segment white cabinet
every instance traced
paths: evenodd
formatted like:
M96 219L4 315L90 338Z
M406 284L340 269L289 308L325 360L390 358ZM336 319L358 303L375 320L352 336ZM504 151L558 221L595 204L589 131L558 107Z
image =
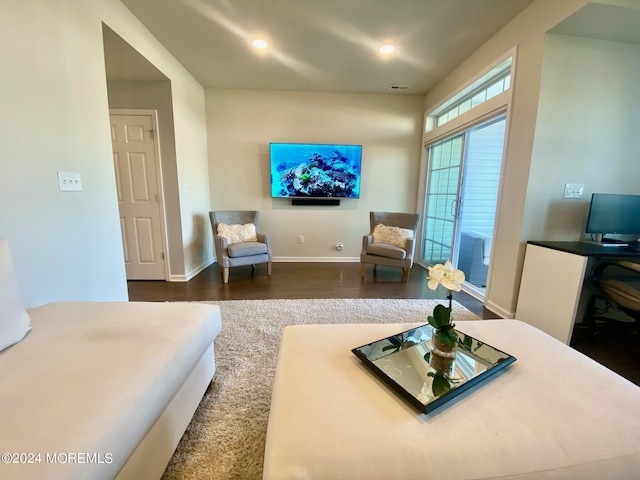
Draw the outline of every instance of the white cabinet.
M526 253L516 313L516 318L537 327L566 344L570 341L583 287L585 274L589 257L575 254L531 244L527 244Z

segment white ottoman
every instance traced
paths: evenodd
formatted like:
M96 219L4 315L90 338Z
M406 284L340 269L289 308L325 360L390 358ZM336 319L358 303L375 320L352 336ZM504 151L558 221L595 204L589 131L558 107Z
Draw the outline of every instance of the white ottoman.
M515 320L457 321L460 330L516 357L514 364L429 414L419 414L370 372L351 352L353 348L414 327L420 324L318 325L291 326L285 329L280 350L272 398L264 462L264 480L298 479L339 480L358 479L569 479L585 478L614 479L636 478L640 467L640 388L534 327Z

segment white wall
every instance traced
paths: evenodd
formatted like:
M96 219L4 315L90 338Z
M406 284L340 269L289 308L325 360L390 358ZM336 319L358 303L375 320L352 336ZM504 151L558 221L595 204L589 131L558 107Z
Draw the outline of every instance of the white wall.
M493 37L428 93L424 104L428 112L456 92L513 47L517 48L515 72L512 82L513 95L508 117L505 158L503 168L503 176L497 210L496 225L496 236L493 240L493 253L491 258L490 277L486 293L485 305L493 311L506 317L512 317L515 313L524 249L522 238L522 229L527 186L540 88L545 32L587 3L583 0L567 0L560 2L549 0L537 0Z
M187 245L187 271L205 263L211 249L206 230L197 226L209 206L204 108L204 91L118 0L52 2L45 0L4 0L0 17L0 60L2 64L0 142L3 147L0 163L0 236L9 239L27 305L32 306L55 300L124 300L128 299L109 132L107 95L103 55L102 20L153 62L172 82L179 176L191 181L191 192L181 199L182 229ZM57 187L56 171L78 172L82 175L83 193L59 193Z
M573 241L580 240L584 232L590 199L593 192L640 194L640 156L638 152L638 137L640 130L640 46L580 37L548 34L546 39L541 92L527 196L523 239ZM585 185L584 198L579 200L562 198L565 183L580 183Z
M232 90L206 90L206 100L212 209L255 209L261 211L261 230L270 233L275 260L339 261L359 259L362 237L369 229L368 215L371 210L415 212L422 121L422 96L402 95L342 94ZM270 195L269 142L295 142L363 144L361 199L342 200L339 207L292 206L289 199L272 199ZM337 252L334 247L336 242L344 242L343 252ZM297 244L298 235L305 235L305 244Z
M27 304L34 306L51 300L82 299L127 300L127 296L109 133L101 26L89 5L81 1L56 2L25 0L4 1L0 18L0 61L2 65L0 135L3 156L0 162L0 236L8 238ZM56 171L80 172L84 191L77 193L60 193L57 186Z
M517 48L515 74L512 80L513 97L508 114L507 141L496 223L496 236L493 241L493 252L485 305L493 311L505 317L513 317L516 306L526 241L546 234L542 228L535 205L546 205L554 199L548 193L540 190L540 179L545 175L545 181L557 184L564 184L568 177L563 173L561 178L554 178L555 172L545 170L545 165L538 166L539 156L532 158L535 137L537 143L538 127L537 117L541 92L541 80L545 55L545 43L547 32L590 2L585 0L537 0L487 42L427 94L425 104L426 111L430 111L459 90L498 58L513 47ZM638 8L638 2L634 0L602 0L597 3ZM564 99L561 95L554 108L558 111L565 108ZM532 175L531 190L528 190L530 170Z
M213 262L213 241L209 221L209 214L211 202L209 187L209 169L207 153L207 133L205 115L205 99L204 90L195 82L177 82L172 80L173 107L175 123L176 152L182 228L182 233L186 280L190 279Z
M170 80L172 108L173 113L176 162L182 240L183 246L185 280L189 279L211 263L213 258L213 248L211 234L207 224L210 201L209 193L204 89L184 68L139 22L118 0L101 0L111 7L105 9L102 19L106 25L130 45Z

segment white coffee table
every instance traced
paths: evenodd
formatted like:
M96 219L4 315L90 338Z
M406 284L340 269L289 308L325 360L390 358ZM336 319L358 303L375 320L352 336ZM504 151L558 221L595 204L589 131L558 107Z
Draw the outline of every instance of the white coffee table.
M532 326L513 320L457 321L457 329L517 357L516 362L430 414L420 414L370 372L351 352L353 348L414 327L420 324L312 325L286 327L283 335L274 384L264 463L264 480L296 479L340 480L359 479L558 479L579 478L618 479L637 478L640 467L640 388L611 371Z

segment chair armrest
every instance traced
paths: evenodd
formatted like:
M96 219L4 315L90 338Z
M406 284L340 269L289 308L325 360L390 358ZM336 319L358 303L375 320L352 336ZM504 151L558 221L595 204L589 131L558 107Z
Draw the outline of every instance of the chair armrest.
M258 233L256 234L257 240L258 242L266 244L268 253L269 252L271 252L270 245L270 238L268 234Z
M407 239L405 245L405 250L407 253L407 259L413 259L415 241L413 240L415 239Z
M373 244L373 236L370 234L366 235L364 235L363 238L362 245L363 251L366 251L366 249L372 242Z
M630 261L625 260L621 261L617 260L605 260L597 264L592 274L592 280L597 284L607 279L611 279L616 277L627 276L631 275L640 277L640 264Z
M214 243L216 251L216 256L219 257L227 257L226 250L228 246L228 241L226 237L222 236L216 234L215 236L214 234Z
M619 266L635 273L640 274L640 263L635 262L627 260L623 260L625 261L620 261L618 262L618 266Z

